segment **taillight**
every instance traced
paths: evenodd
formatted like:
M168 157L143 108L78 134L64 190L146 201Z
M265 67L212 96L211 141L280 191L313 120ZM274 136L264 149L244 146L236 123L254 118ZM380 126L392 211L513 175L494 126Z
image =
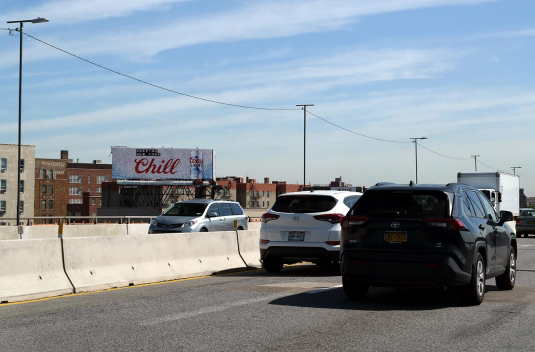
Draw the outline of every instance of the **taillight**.
M270 241L271 240L261 239L260 240L260 244L268 244Z
M333 246L340 245L340 241L328 241L324 242L328 245L329 245Z
M369 220L369 218L367 217L349 216L345 216L347 217L343 217L341 221L341 226L343 227L347 226L360 225L364 224L365 222Z
M466 229L465 226L461 220L456 218L426 218L428 219L424 219L424 221L433 226L442 227L446 228L449 224L449 227L453 227L454 229L459 230Z
M326 221L331 223L332 224L340 223L341 219L345 216L341 214L324 214L322 215L318 215L314 216L315 219L321 221Z
M518 224L523 224L524 222L522 219L518 218L516 220L517 225Z
M268 213L264 213L262 216L262 220L265 224L266 223L269 221L278 219L281 216L274 214Z

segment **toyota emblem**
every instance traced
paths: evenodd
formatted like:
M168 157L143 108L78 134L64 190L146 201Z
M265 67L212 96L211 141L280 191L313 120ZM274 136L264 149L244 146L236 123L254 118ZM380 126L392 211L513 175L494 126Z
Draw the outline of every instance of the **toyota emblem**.
M392 228L398 228L400 227L400 223L398 222L392 222L391 225Z
M299 221L301 219L297 216L294 216L292 219L295 221Z

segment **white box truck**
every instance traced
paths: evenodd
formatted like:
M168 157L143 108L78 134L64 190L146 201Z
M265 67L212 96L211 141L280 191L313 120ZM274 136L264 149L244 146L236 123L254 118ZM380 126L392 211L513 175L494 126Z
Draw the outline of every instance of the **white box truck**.
M503 210L511 211L516 218L519 214L519 176L502 172L483 172L465 173L459 172L457 175L457 182L467 184L480 189L487 197L498 213Z

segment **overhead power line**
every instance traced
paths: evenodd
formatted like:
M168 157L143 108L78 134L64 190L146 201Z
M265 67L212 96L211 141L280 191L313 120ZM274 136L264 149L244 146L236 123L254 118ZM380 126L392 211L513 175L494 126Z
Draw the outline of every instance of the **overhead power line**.
M451 159L460 160L470 160L473 158L461 158L448 156L434 151L424 146L420 143L418 143L419 146L429 151L430 152L443 157Z
M307 110L308 113L323 121L341 129L346 131L360 136L363 137L371 139L385 142L398 143L413 143L410 141L400 141L383 139L370 136L359 133L346 128L336 124L321 117Z
M217 104L235 107L250 109L261 110L284 111L288 111L301 110L298 108L271 108L250 106L230 103L223 102L205 98L177 91L158 85L137 78L117 71L96 63L67 51L44 41L37 38L25 32L24 31L24 35L25 35L39 42L81 60L98 67L121 76L128 78L153 87L173 93L195 99Z

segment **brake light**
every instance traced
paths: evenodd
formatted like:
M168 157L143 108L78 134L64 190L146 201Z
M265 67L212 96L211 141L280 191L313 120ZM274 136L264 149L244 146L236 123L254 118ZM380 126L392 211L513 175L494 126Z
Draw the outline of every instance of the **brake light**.
M340 245L340 241L328 241L324 242L328 245L329 245L333 246Z
M369 220L369 218L367 217L349 216L345 216L347 217L343 217L341 221L341 226L343 227L347 226L360 225L364 224L365 222Z
M332 224L340 223L341 219L345 216L341 214L324 214L322 215L318 215L314 216L315 219L321 221L326 221L331 223Z
M281 216L274 214L268 213L264 213L262 216L262 222L267 223L269 221L278 219Z
M516 218L516 223L518 224L522 224L525 222L523 220L518 218L517 220Z
M261 239L260 240L260 244L268 244L270 241L271 240Z
M452 227L457 230L459 230L466 229L464 224L460 219L454 218L428 218L423 220L433 226L442 227L446 228L447 226Z

